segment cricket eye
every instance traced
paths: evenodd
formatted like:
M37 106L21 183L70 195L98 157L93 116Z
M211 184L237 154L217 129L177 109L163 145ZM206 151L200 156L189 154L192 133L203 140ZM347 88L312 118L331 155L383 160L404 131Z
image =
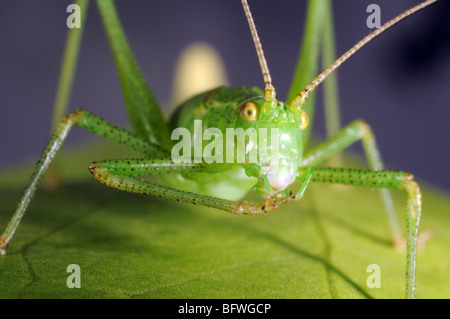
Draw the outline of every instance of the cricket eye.
M258 111L258 107L256 103L251 101L250 102L246 102L241 108L240 113L241 118L246 121L253 121L256 119Z
M308 116L305 111L302 111L300 118L299 124L301 129L303 130L306 129L309 123L309 119Z

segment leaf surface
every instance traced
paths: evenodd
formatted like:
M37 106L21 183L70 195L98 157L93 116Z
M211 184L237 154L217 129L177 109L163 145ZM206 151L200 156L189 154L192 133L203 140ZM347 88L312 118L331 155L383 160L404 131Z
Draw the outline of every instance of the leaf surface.
M370 189L319 185L310 185L303 200L286 205L275 212L264 217L236 216L212 209L111 190L92 180L87 169L89 161L124 156L122 150L108 144L67 151L59 157L61 165L73 168L67 172L63 170L64 184L56 190L40 189L33 200L6 255L0 258L0 298L403 298L405 278L405 254L390 247L387 221L377 192ZM450 267L449 247L450 205L448 194L422 185L424 207L421 230L432 230L434 235L418 253L416 298L449 298L450 277L447 272ZM6 224L28 178L31 167L25 166L4 174L0 179L0 226ZM69 289L65 283L69 274L66 270L71 263L81 267L81 289ZM366 282L369 274L366 267L375 263L381 267L381 288L368 289ZM398 213L403 215L407 197L401 192L393 192Z

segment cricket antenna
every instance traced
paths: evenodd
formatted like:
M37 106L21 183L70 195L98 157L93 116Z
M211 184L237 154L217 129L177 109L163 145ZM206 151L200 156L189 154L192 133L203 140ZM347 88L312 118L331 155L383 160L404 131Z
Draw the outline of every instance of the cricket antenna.
M361 40L349 50L346 52L334 62L326 69L320 74L302 91L290 102L289 107L291 110L296 109L300 109L307 99L308 95L315 89L334 71L342 64L365 45L379 35L391 27L407 17L439 0L427 0L412 8L399 15L386 23L379 28L374 31Z
M264 100L265 104L271 108L276 107L277 103L276 98L276 91L273 85L266 58L265 59L264 53L260 39L258 35L254 21L248 4L247 0L241 0L243 7L249 26L255 46L259 61L264 80L265 86L265 91Z

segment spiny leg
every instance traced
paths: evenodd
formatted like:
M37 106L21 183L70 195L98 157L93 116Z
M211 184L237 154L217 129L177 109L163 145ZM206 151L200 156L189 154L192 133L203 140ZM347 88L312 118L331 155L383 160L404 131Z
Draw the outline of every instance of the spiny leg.
M301 198L312 176L312 169L308 170L296 180L303 183L298 193L294 196L291 191L284 192L280 192L278 197L268 197L264 203L259 204L249 203L245 201L239 202L227 200L216 197L189 192L184 191L157 184L152 183L138 179L137 177L142 176L182 173L196 173L200 172L211 173L219 172L229 168L226 164L184 163L175 163L170 160L140 159L122 159L118 160L108 160L92 163L89 169L95 179L106 186L129 192L156 196L163 198L219 209L235 214L254 215L264 215L268 212L275 210L282 204Z
M375 139L374 135L369 125L362 120L356 120L343 128L336 134L315 148L306 153L301 166L313 166L329 158L338 152L346 148L355 142L361 140L368 164L370 169L376 171L383 170L384 166ZM395 247L399 248L403 247L404 239L400 230L398 219L396 214L392 197L388 189L382 188L379 191L383 201L387 214L392 236L392 241Z
M264 215L266 211L263 204L255 204L243 202L237 202L223 199L211 196L184 191L138 179L137 176L144 176L183 173L194 173L203 172L212 173L221 171L227 168L227 164L185 163L175 163L168 159L122 159L120 160L107 160L99 162L93 162L89 169L95 179L106 186L129 192L141 194L157 196L161 198L169 199L218 209L237 214L254 215Z
M215 197L183 191L137 179L137 176L166 174L171 173L186 173L205 172L214 173L224 168L219 165L188 163L174 163L169 160L132 159L128 160L110 160L91 164L90 170L95 179L107 186L128 192L151 195L198 205L216 208L232 213L250 215L263 215L278 208L282 204L301 198L310 181L374 187L386 187L406 190L408 194L407 219L408 230L407 243L407 297L412 298L414 294L416 241L421 209L421 196L419 186L413 180L411 174L384 170L378 171L351 169L319 168L310 168L304 167L299 169L299 178L295 181L303 183L296 196L291 193L284 194L279 198L269 198L262 204L229 201Z
M73 114L67 114L64 118L57 126L49 142L36 166L35 170L32 176L31 182L24 192L15 212L0 239L0 254L5 255L5 249L11 240L44 174L66 138L71 128L75 125L88 130L95 134L125 146L147 156L157 158L165 158L171 155L158 145L148 142L148 141L110 123L93 114L83 110L79 109Z
M406 298L414 298L415 282L416 254L416 245L422 205L421 202L421 192L418 184L413 180L413 176L409 173L386 170L375 171L356 169L324 168L313 168L312 181L347 185L397 189L406 191L408 196L407 208L406 210L407 238L406 242L407 246L406 293ZM309 168L301 168L299 172L306 172Z

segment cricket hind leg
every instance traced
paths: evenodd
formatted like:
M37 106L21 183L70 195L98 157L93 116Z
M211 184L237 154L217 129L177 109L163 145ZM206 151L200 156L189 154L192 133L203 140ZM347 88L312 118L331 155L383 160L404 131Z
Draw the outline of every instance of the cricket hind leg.
M10 242L41 180L48 168L57 152L60 148L74 125L85 129L97 135L105 138L134 150L146 156L156 158L164 158L171 155L160 146L152 143L130 132L116 126L85 110L79 109L74 113L66 115L57 126L49 142L37 164L30 183L24 192L15 212L5 230L0 237L0 254L5 255L5 249Z
M320 163L348 147L360 139L365 153L369 168L375 171L384 170L384 165L374 135L369 125L362 120L356 120L344 127L336 134L315 148L306 153L301 166L312 166ZM385 207L391 232L391 239L393 246L399 249L404 248L405 240L400 229L397 215L394 207L394 203L389 189L380 188L379 192Z
M422 207L420 186L414 180L412 175L408 173L385 170L376 171L357 169L327 168L320 167L313 169L312 182L319 182L376 188L384 188L397 189L406 191L408 197L406 211L406 226L407 230L406 237L407 258L406 267L406 298L414 298L415 284L416 254L418 231ZM309 168L301 168L300 172L307 170Z

